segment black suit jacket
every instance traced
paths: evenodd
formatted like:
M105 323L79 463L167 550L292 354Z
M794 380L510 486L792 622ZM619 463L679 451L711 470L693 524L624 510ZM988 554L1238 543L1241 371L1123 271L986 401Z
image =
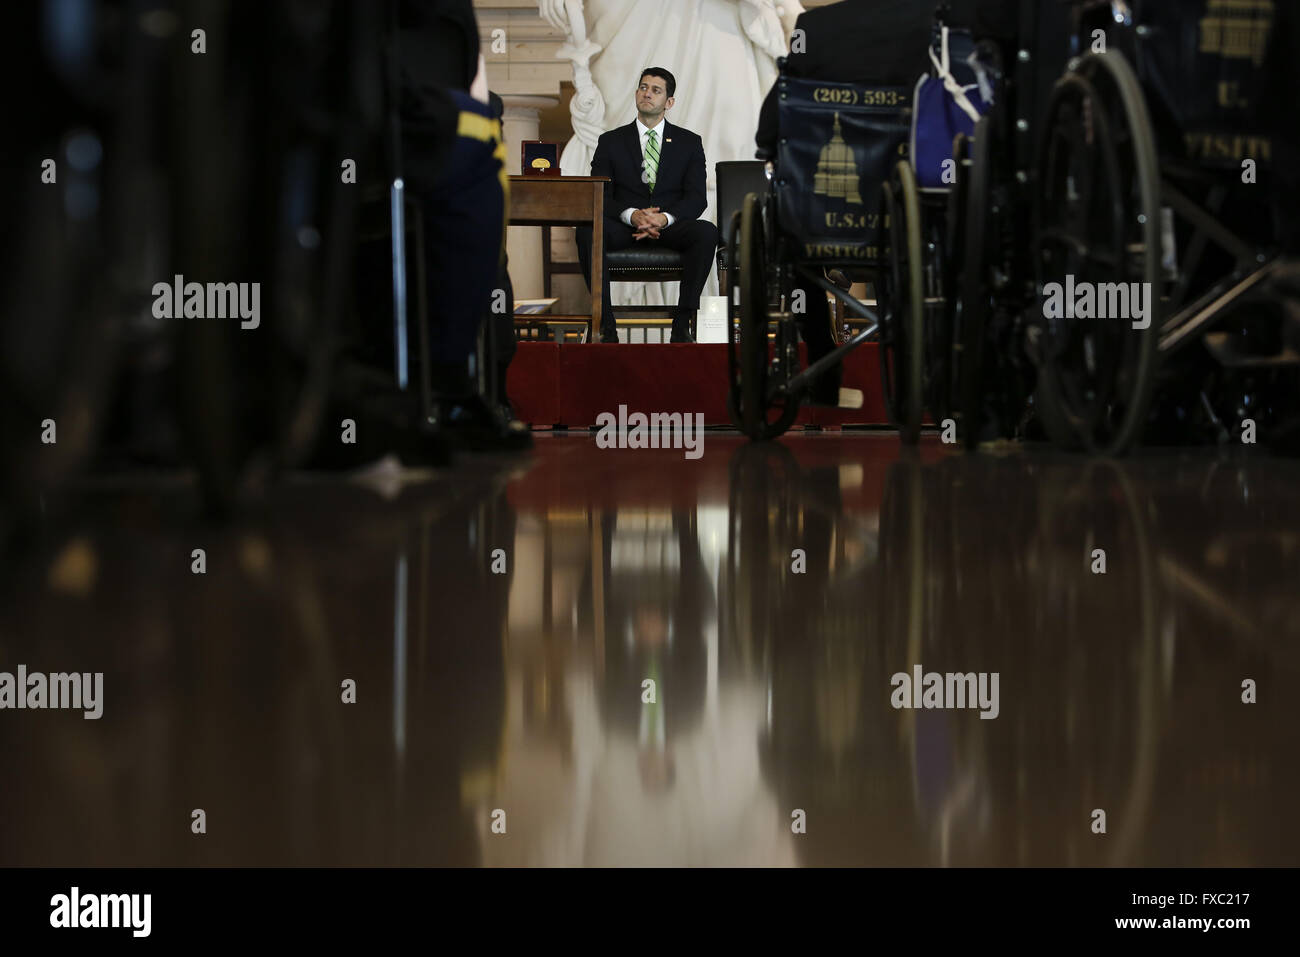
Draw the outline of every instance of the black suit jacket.
M705 156L702 140L697 134L664 121L659 126L660 161L653 194L642 180L643 160L636 121L600 135L592 161L591 176L610 176L613 182L606 187L606 214L617 219L625 209L657 207L680 222L698 219L707 206Z
M935 0L841 0L841 2L800 14L795 29L804 31L802 52L791 52L784 67L787 76L847 83L913 86L929 66L927 52L935 7ZM762 105L756 139L759 155L775 155L778 136L778 95L775 83Z

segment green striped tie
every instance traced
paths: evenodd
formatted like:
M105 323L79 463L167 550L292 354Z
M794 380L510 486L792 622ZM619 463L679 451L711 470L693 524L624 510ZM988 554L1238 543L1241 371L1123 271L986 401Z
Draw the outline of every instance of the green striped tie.
M647 143L645 153L645 168L649 190L653 192L657 176L657 170L659 162L659 151L656 141L656 134L655 130L648 130L647 135Z

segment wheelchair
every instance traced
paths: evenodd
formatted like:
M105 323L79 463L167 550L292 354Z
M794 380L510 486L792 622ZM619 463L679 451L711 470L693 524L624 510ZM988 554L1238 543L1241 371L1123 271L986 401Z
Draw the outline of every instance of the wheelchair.
M887 211L881 207L879 185L889 167L908 149L910 90L897 86L863 86L791 77L783 73L778 82L780 140L766 193L750 193L732 222L730 261L739 265L726 291L730 305L728 410L734 426L755 441L774 439L788 430L797 417L802 399L816 377L865 342L878 336L891 416L912 442L920 429L920 343L898 337L893 323L878 321L877 314L824 275L830 269L879 284L891 261L884 247ZM850 313L869 325L799 372L797 319L808 295L833 294ZM920 284L911 266L920 259L903 257L892 266ZM908 332L920 332L919 321Z
M1144 430L1165 420L1200 421L1226 441L1225 417L1279 419L1295 408L1297 353L1285 345L1283 317L1261 294L1281 264L1269 185L1270 135L1256 113L1267 88L1263 68L1276 11L1271 0L1244 5L1214 0L1073 0L1072 60L1051 94L1037 164L1033 253L1041 290L1049 283L1090 282L1093 288L1149 290L1149 313L1134 323L1057 314L1046 306L1034 350L1042 422L1056 445L1104 455L1120 454L1142 441Z
M936 419L950 410L962 444L1026 433L1033 422L1060 448L1118 455L1155 434L1190 440L1230 437L1224 420L1265 416L1271 429L1294 411L1296 351L1286 346L1282 316L1259 301L1280 266L1266 172L1271 150L1252 113L1266 82L1259 66L1268 47L1272 3L1242 9L1213 0L1181 0L1174 4L1063 0L1055 3L1020 3L1004 33L982 35L976 52L994 78L995 100L970 137L954 144L958 181L950 193L948 227L922 246L923 273L949 276L937 303L927 288L923 381ZM1092 318L1097 309L1049 308L1050 291L1077 287L1103 294L1130 318ZM1146 316L1136 316L1128 292L1146 293ZM1259 186L1240 173L1245 159L1259 168ZM908 321L915 311L896 307L891 311Z
M924 153L898 160L882 188L888 226L887 262L878 296L884 327L883 339L920 345L912 354L917 386L908 398L911 418L902 432L905 441L916 441L920 416L927 409L934 424L968 419L963 398L963 353L976 346L961 340L963 292L968 292L966 280L987 268L988 247L981 235L963 235L964 223L981 221L965 215L970 193L970 167L978 161L980 175L989 176L989 156L972 159L972 137L959 132L949 145L938 143L917 116L912 149ZM976 45L973 33L962 24L953 24L950 8L942 3L936 11L930 52L936 69L924 79L963 91L946 106L977 119L1002 72L995 48ZM893 383L885 379L887 398L893 391ZM926 109L919 101L913 110ZM951 130L951 117L944 126Z
M919 261L918 275L909 278L895 269L887 273L880 304L891 335L900 340L921 342L919 378L924 405L935 424L953 423L958 441L969 449L983 439L1009 437L1019 431L1030 413L1037 370L1021 343L1030 333L1027 321L1036 298L1035 265L1031 257L1035 141L1052 79L1065 66L1068 48L1063 6L1025 2L1001 7L998 14L976 23L953 19L944 5L936 13L936 31L948 26L953 38L952 72L960 85L979 88L984 110L970 136L959 132L951 145L952 177L941 186L918 186L914 156L898 163L883 186L890 225L889 249L895 261Z

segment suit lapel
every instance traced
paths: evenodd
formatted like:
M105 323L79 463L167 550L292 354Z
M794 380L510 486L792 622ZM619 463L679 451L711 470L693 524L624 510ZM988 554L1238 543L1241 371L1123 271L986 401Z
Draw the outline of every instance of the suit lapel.
M659 178L663 178L673 148L671 143L672 131L666 119L661 124L659 130L659 148L660 152L659 169Z
M630 156L639 169L642 158L638 129L635 120L626 126L626 132L624 138L625 144Z

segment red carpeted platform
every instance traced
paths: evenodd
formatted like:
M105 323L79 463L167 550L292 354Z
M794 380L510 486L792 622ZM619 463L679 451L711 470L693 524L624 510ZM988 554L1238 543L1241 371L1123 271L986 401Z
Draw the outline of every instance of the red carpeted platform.
M628 406L628 412L702 412L706 425L730 425L726 409L727 351L726 344L568 344L521 342L509 369L508 392L518 418L536 428L596 426L598 416L606 411L617 415L620 404ZM869 342L847 355L842 385L862 390L865 405L858 409L803 408L795 425L841 426L848 425L886 425L888 420L879 383L879 362L875 345Z

